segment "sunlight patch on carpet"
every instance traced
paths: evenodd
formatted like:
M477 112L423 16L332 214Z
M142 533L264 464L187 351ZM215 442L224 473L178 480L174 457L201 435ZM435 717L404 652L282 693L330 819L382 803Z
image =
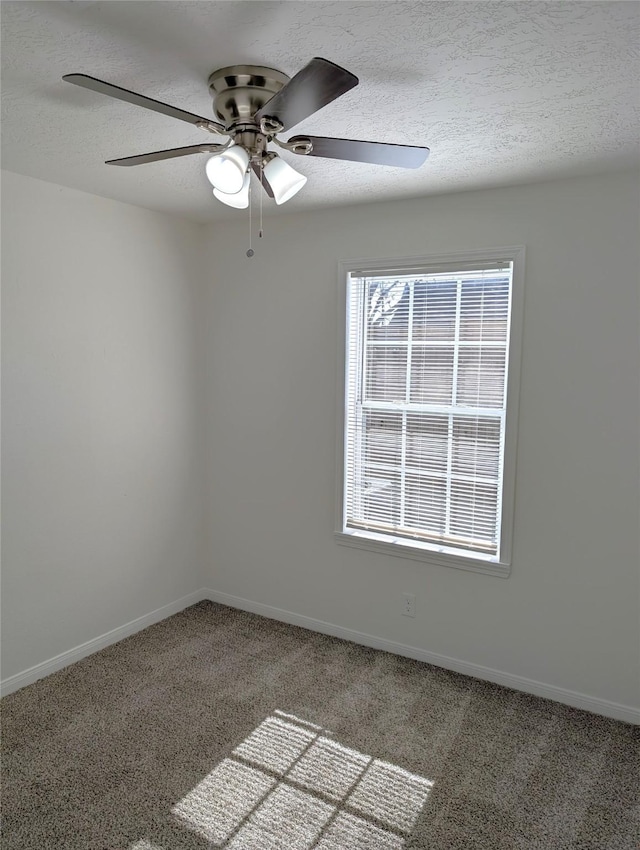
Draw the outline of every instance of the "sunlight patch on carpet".
M372 759L354 750L345 747L336 742L325 737L319 737L287 774L290 779L311 790L324 794L330 799L338 801L343 800Z
M404 838L381 828L368 821L346 812L340 812L313 850L401 850L404 846Z
M368 814L400 832L408 832L413 827L421 809L425 803L433 783L421 777L417 776L391 764L376 760L371 766L348 800L349 806L364 814Z
M260 771L230 759L225 759L175 807L172 812L189 825L195 826L197 832L208 841L221 844L236 830L238 825L254 810L256 806L277 783L276 779Z
M256 810L228 844L229 850L254 850L279 850L284 847L309 848L334 813L334 808L313 796L294 788L281 784L269 795L261 806Z
M390 763L379 760L338 743L321 727L281 711L277 711L261 723L201 782L173 807L173 813L181 823L217 847L233 850L339 850L401 850L428 798L433 782Z
M285 721L277 717L269 717L233 751L233 755L283 775L317 737L316 733Z

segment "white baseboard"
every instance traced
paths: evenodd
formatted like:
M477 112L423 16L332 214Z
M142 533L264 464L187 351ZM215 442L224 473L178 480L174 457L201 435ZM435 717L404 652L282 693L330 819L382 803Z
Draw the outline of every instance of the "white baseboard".
M459 673L548 699L573 707L634 724L640 725L640 709L602 699L480 665L464 661L395 642L250 600L213 590L204 590L205 598L212 601L325 634L351 641L355 643L421 661Z
M640 709L612 702L512 674L409 646L261 603L209 589L201 589L63 653L0 682L0 695L4 696L30 684L185 609L203 600L208 600L363 645L413 659L538 696L625 722L640 725Z
M15 675L9 677L0 682L0 695L4 696L30 684L123 639L179 612L192 605L209 598L208 591L199 590L192 593L93 639Z

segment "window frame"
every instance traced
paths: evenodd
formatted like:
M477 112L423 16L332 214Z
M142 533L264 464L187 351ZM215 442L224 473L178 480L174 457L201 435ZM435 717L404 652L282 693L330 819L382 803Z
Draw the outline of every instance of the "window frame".
M334 538L338 544L431 564L482 573L505 578L509 576L512 562L515 503L519 398L524 302L524 246L509 246L431 255L343 260L338 262L338 381L336 479L336 516ZM404 274L418 269L461 266L501 259L513 262L509 345L507 355L507 374L504 451L499 555L483 555L476 552L420 542L365 530L346 529L344 512L346 429L346 391L348 379L348 277L353 272L380 272L388 270Z

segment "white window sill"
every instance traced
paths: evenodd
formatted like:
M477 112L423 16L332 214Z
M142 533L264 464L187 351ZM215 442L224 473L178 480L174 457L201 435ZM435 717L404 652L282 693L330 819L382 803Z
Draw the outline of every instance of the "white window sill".
M335 539L341 545L364 549L395 557L408 559L505 578L509 576L511 569L509 563L500 562L493 556L486 556L475 553L468 553L461 549L459 555L430 544L409 541L403 538L391 538L371 532L350 530L335 532Z

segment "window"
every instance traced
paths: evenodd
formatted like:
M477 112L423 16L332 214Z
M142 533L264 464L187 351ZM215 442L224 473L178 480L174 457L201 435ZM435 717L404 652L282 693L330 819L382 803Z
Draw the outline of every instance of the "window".
M515 475L515 450L523 249L502 249L455 257L405 262L348 263L341 267L342 285L346 281L346 320L344 420L341 424L342 491L337 535L339 542L496 574L508 575Z

